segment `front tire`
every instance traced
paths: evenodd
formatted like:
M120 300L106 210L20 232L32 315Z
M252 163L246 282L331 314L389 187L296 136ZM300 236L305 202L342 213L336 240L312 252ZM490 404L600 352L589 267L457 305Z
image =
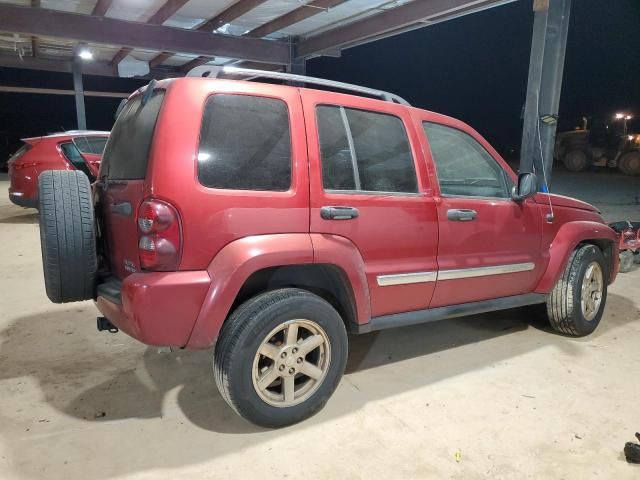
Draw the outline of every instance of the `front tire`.
M304 420L321 410L337 386L344 371L348 350L346 329L338 312L325 300L304 290L288 288L263 293L242 304L224 324L214 351L214 374L217 385L225 401L242 417L257 425L270 428L284 427Z
M607 282L608 272L602 252L595 245L582 245L573 252L563 273L551 293L547 301L547 313L551 326L557 331L563 334L576 337L586 336L593 332L600 322L605 306L607 294Z

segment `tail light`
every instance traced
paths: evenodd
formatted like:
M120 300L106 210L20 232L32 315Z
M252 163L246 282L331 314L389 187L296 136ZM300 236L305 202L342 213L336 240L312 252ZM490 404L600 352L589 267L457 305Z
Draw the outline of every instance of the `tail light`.
M181 236L179 216L174 207L163 201L152 199L142 203L138 212L138 225L139 237L138 248L141 267L145 270L165 271L176 270L179 264L181 247Z

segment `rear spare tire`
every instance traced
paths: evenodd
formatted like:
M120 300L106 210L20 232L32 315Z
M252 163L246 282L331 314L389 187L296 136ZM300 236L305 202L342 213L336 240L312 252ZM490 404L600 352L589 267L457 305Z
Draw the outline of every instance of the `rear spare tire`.
M95 227L90 183L86 175L79 171L45 171L38 177L39 195L38 203L41 246L46 292L50 300L55 303L62 303L85 300L93 298L97 265Z

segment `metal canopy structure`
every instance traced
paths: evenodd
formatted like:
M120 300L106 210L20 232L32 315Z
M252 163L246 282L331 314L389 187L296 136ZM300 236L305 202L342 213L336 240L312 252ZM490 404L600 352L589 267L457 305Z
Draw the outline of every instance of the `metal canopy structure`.
M0 66L71 72L74 49L81 43L94 54L93 62L83 62L83 71L88 74L117 76L120 62L135 60L148 64L150 70L146 77L157 78L183 75L193 68L203 64L248 66L265 70L282 70L293 66L299 72L305 58L323 55L339 55L343 49L507 3L513 0L209 0L0 0Z
M109 76L137 76L123 73L119 66L127 63L140 66L145 73L136 75L146 78L179 77L204 64L305 74L305 59L325 55L337 56L344 49L508 3L516 0L83 0L0 0L0 66L73 73L77 115L79 128L85 125L82 73ZM541 189L547 188L551 170L570 7L570 0L532 0L535 14L525 112L520 171L538 171ZM81 47L93 55L92 62L82 62L77 58Z

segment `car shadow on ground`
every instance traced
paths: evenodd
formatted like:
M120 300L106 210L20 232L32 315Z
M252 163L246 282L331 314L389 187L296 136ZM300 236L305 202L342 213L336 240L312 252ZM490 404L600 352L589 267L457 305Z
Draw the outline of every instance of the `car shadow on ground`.
M11 215L10 216L0 215L0 224L38 224L38 212L33 210L26 210L23 212L19 211L19 214Z
M338 417L354 413L369 401L382 399L473 371L550 344L578 357L582 352L575 342L592 341L604 333L637 319L637 309L629 299L611 294L608 301L615 304L597 331L587 339L572 339L552 334L542 337L534 332L548 329L532 309L524 308L384 331L350 338L350 351L344 383L325 410L304 424L280 431L269 431L253 426L236 415L220 396L213 380L210 351L159 353L156 348L147 348L119 335L98 334L86 321L91 306L19 318L0 334L0 380L32 378L36 382L46 403L62 413L93 425L132 419L167 419L156 428L161 432L175 428L182 413L193 426L187 430L190 436L221 434L225 442L214 451L194 449L185 459L165 458L161 450L147 450L136 466L112 465L120 474L143 469L194 463L237 450L246 444L266 441L292 429L305 428ZM466 345L488 342L506 335L513 335L515 342L497 342L475 355L462 354L453 362L442 362L437 359L441 352ZM364 380L360 374L391 375L394 363L414 359L419 362L411 374L398 377L388 384ZM24 441L11 452L15 464L23 466L28 476L38 476L36 466L29 466L30 448L45 448ZM95 429L76 428L74 432L74 444L81 445L95 437ZM140 444L151 440L141 427L139 431L125 441ZM167 412L167 397L174 397L179 410ZM11 422L13 413L0 409L0 419ZM47 343L35 351L33 343L36 336ZM104 335L104 344L88 337L92 335ZM514 335L527 329L533 330L531 335ZM110 476L94 471L92 477ZM46 448L54 448L47 440ZM357 392L347 390L355 386Z

